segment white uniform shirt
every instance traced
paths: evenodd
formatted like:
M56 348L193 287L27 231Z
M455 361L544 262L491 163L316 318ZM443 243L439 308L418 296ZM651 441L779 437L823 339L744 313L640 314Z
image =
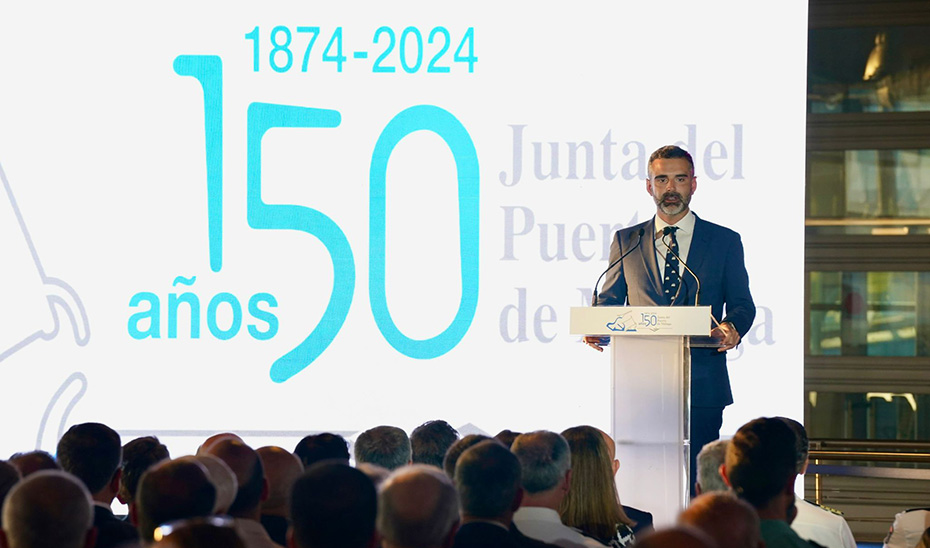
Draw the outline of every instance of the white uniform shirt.
M802 538L815 542L827 548L856 548L857 544L845 519L840 515L835 514L816 505L800 498L796 498L797 516L791 524L791 528Z
M930 511L923 509L916 509L897 513L890 530L884 541L883 548L914 548L918 543L925 530L930 526Z
M554 544L563 548L605 548L605 546L593 538L585 536L575 529L562 524L559 513L549 508L537 507L521 507L514 513L513 522L518 530L526 536L547 543Z

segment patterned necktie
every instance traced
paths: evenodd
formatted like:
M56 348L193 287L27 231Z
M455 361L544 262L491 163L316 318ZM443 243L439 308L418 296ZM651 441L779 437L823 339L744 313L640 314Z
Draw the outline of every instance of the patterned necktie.
M679 262L675 254L678 254L678 246L676 236L676 232L679 227L671 226L667 228L669 236L662 239L670 248L665 257L665 267L663 279L663 287L665 295L671 304L674 304L675 299L679 292L680 288ZM676 252L673 255L672 251Z

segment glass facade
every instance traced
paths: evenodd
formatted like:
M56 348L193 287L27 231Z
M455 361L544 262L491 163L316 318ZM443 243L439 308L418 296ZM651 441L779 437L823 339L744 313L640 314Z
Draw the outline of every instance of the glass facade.
M894 26L893 27L835 28L812 29L809 33L809 51L808 103L810 113L909 112L930 110L930 42L926 38L930 33L930 26Z

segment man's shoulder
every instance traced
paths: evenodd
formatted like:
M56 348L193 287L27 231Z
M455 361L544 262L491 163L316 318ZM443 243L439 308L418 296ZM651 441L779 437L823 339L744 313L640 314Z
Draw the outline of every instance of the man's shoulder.
M763 519L760 524L762 536L767 548L811 548L812 544L799 536L785 521L779 520Z
M703 219L695 214L695 231L704 231L716 237L735 238L740 238L739 233L727 227Z

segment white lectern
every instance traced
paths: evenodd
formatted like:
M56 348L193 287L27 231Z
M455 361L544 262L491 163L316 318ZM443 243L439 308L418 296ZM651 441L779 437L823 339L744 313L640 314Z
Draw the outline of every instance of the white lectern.
M610 336L612 374L612 406L611 435L617 443L617 457L620 462L617 484L622 503L653 513L656 526L673 525L678 513L689 504L690 398L690 336L710 337L711 307L613 307L571 308L570 330L572 334Z

